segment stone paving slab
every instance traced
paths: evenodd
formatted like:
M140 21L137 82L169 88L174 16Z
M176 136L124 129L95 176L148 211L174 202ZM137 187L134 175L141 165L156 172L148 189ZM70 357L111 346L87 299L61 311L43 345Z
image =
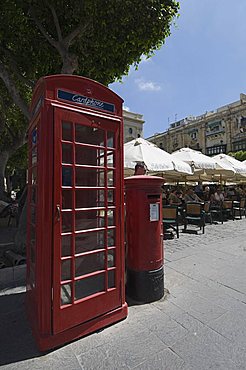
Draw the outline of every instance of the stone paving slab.
M26 318L24 306L25 287L11 286L0 292L0 366L4 369L21 369L29 370L66 368L78 370L108 369L151 369L186 370L221 369L225 370L246 369L246 286L245 282L246 250L246 218L241 220L229 221L223 224L207 225L204 235L180 234L180 238L165 241L165 286L169 293L166 298L150 304L130 306L128 318L103 330L47 353L40 354L37 349Z

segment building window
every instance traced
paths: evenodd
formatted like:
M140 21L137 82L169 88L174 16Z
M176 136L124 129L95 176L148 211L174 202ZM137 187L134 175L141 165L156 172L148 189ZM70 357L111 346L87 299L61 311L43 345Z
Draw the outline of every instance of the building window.
M159 148L162 149L163 149L163 145L162 141L159 145Z
M206 154L212 156L210 155L214 155L222 153L226 153L226 145L224 144L225 145L220 145L206 148Z
M132 134L133 133L133 129L131 128L129 128L128 132L129 130L129 134Z

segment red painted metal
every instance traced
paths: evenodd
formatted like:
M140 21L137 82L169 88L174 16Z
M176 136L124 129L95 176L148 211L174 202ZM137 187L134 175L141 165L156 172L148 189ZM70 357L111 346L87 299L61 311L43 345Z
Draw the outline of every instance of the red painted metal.
M162 210L161 187L164 182L163 178L152 176L144 176L136 176L125 178L125 187L126 193L125 197L126 207L126 221L127 243L127 265L128 269L141 272L142 271L158 270L163 264L163 257L162 218ZM157 207L159 214L158 220L150 221L150 215L152 204L157 205Z
M123 230L124 223L123 204L123 134L122 99L106 87L91 80L77 76L60 75L44 77L38 82L34 92L31 107L32 118L29 128L29 169L28 192L27 247L27 307L34 335L41 351L60 345L110 324L127 316L127 306L125 302Z

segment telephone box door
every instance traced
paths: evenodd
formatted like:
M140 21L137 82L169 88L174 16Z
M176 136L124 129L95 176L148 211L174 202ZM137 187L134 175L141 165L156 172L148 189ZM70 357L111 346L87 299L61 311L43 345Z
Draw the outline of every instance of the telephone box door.
M113 310L121 305L121 298L120 281L122 274L120 263L121 227L123 220L120 219L122 210L120 206L122 194L118 191L121 178L121 169L119 141L120 119L74 112L69 109L54 107L54 205L53 229L54 244L53 259L53 330L55 334Z

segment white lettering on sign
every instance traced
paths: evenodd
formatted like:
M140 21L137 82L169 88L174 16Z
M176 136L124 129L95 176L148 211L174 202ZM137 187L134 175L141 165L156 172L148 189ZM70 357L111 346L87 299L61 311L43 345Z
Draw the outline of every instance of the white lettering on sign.
M103 108L104 103L100 101L91 98L85 97L83 97L79 95L75 95L72 97L72 101L79 103L84 104L88 106L92 106L96 107Z

